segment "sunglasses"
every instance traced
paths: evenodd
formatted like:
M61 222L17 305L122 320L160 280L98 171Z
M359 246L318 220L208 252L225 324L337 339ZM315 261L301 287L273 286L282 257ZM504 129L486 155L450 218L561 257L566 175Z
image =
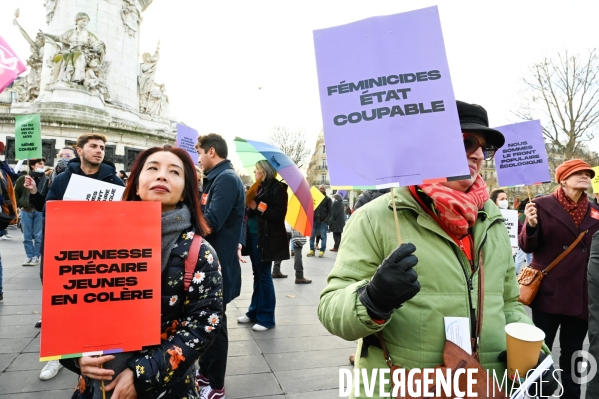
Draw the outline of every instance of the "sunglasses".
M481 144L477 137L472 135L467 134L463 134L463 140L466 153L469 155L475 152L479 148L481 148L483 152L484 160L488 161L492 160L494 156L498 149L498 148L490 144Z

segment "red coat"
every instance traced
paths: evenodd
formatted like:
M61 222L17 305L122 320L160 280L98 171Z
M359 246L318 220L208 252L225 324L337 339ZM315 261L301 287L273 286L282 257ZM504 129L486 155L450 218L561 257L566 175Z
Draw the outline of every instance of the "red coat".
M588 232L580 243L558 264L544 278L538 293L530 307L535 310L555 314L559 314L577 317L583 319L588 319L588 301L587 268L589 259L592 236L599 228L599 208L589 201L589 208L585 217L577 229L572 218L553 195L549 195L533 200L536 205L539 223L534 231L526 222L519 236L519 246L525 253L533 253L533 259L531 267L538 270L543 270L569 246L573 243L581 232L588 229Z

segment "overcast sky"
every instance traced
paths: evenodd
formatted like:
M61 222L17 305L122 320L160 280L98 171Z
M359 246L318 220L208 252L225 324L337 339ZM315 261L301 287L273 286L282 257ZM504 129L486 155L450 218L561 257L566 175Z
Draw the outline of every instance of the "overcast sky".
M597 46L599 19L599 1L441 1L354 1L348 0L258 1L155 0L144 13L141 28L141 52L153 52L159 39L161 43L161 57L155 82L166 83L173 116L203 133L217 132L231 139L235 136L264 140L272 127L278 125L303 129L313 141L322 127L312 34L312 30L339 25L373 16L386 15L438 5L456 98L483 105L488 111L491 125L499 126L518 121L509 111L516 109L523 78L532 64L566 49L572 52L584 52ZM29 56L29 47L12 22L14 10L19 7L21 11L19 22L32 37L38 29L45 30L44 0L1 0L0 34L25 61Z

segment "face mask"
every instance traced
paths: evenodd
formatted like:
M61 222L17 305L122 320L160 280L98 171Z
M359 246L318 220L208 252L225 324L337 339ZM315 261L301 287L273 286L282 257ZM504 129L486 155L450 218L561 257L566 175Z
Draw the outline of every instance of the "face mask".
M45 172L44 168L37 168L36 167L35 172L39 173L43 173Z
M498 207L501 209L508 209L509 204L508 201L509 200L502 200L498 201Z

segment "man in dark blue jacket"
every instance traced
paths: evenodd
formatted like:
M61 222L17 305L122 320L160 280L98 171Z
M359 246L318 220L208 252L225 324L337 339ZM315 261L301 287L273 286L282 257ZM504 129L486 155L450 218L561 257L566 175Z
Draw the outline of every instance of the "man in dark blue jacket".
M211 399L223 398L225 394L224 382L228 350L228 337L226 317L226 304L240 295L241 281L241 270L237 253L243 221L245 206L245 195L243 183L234 170L230 161L226 159L228 155L228 150L226 142L220 135L213 133L199 137L196 147L199 154L199 160L206 175L201 198L202 211L207 222L211 229L211 233L205 238L218 253L223 279L223 315L221 323L221 329L218 336L199 361L200 369L196 378L202 389L202 398Z
M104 159L106 138L103 134L82 134L77 140L76 147L78 157L69 161L66 171L58 175L52 183L46 196L41 195L34 184L25 182L25 187L29 189L30 193L29 201L38 211L42 211L46 201L55 200L62 200L72 175L75 174L94 179L122 186L124 186L123 181L118 177L115 165Z

